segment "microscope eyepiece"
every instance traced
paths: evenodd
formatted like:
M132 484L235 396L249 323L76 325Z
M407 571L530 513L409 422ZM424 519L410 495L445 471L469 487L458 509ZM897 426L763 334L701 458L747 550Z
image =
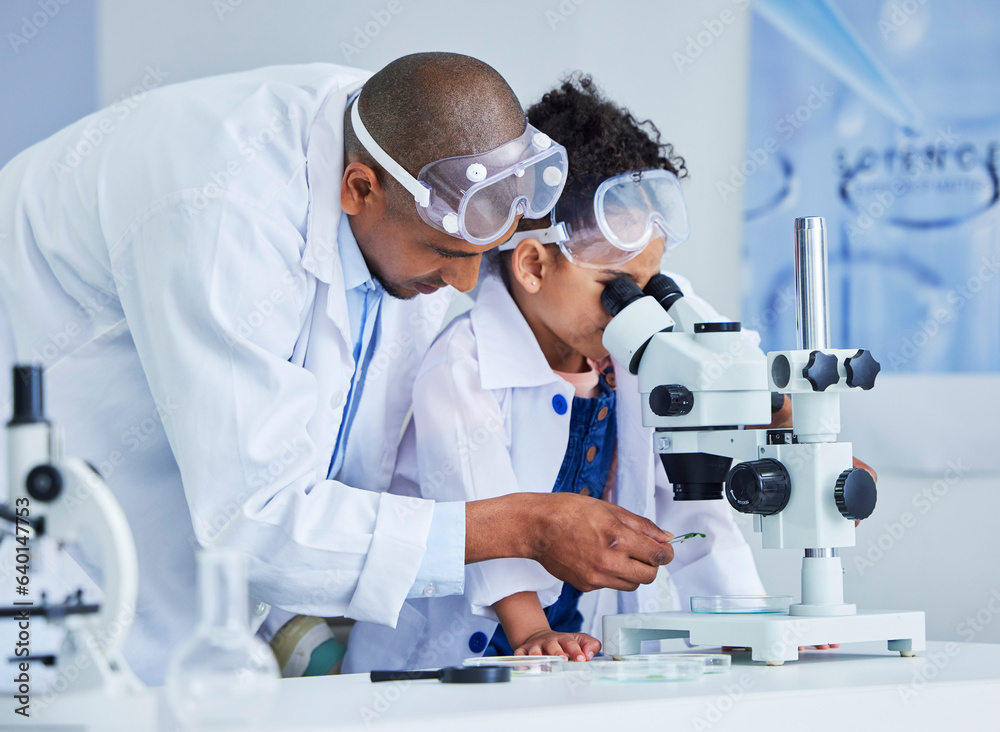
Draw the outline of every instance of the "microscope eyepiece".
M644 293L656 299L665 310L669 310L672 305L679 299L683 297L683 294L674 280L666 275L659 273L652 277L643 289Z
M601 295L602 307L613 317L634 301L644 296L643 292L634 281L626 277L618 277L606 285Z
M13 415L8 424L13 425L38 423L45 422L43 407L42 365L18 365L13 368Z

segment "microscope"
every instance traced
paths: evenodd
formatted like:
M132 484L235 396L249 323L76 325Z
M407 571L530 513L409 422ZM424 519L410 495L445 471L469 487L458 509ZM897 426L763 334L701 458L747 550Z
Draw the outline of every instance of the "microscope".
M601 301L613 318L602 339L608 351L638 377L644 425L655 429L654 444L674 489L674 500L727 500L738 511L753 515L754 531L761 534L763 548L804 550L800 603L773 606L764 598L732 596L692 598L692 610L604 617L604 652L615 657L639 653L642 640L688 638L693 645L750 647L753 660L775 665L798 659L798 646L886 640L888 649L909 657L925 648L924 612L862 611L844 600L842 563L836 548L855 545L855 522L871 515L876 503L875 482L867 472L853 466L852 444L836 441L840 430L840 394L848 390L873 388L880 366L866 349L831 349L829 333L826 238L823 217L805 217L794 220L797 349L764 353L742 337L739 322L714 322L665 275L654 276L643 290L624 277L608 284ZM792 394L793 429L741 428L746 425L767 425L771 420L772 395Z
M61 693L92 692L115 698L135 695L145 688L122 658L122 647L134 620L138 588L138 563L133 536L124 512L98 473L85 460L61 456L58 431L44 416L41 366L14 366L14 413L7 425L9 495L0 512L16 545L17 563L14 574L18 593L12 607L0 607L0 621L14 619L25 629L36 617L65 626L65 636L57 657L17 653L9 659L16 667L33 663L56 666L55 690ZM33 560L38 541L52 540L59 546L80 540L88 532L100 543L103 599L100 604L85 603L81 591L59 603L49 602L44 594L37 600L31 586ZM19 636L31 638L26 629Z

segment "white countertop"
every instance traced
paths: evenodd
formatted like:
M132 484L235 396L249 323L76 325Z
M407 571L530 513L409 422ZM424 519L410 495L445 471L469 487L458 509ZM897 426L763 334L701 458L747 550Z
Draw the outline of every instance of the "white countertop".
M915 659L884 651L885 643L856 644L836 650L803 652L799 660L780 667L767 667L750 661L748 652L736 654L730 672L707 675L693 682L616 683L589 679L585 664L557 676L516 678L510 683L482 685L445 685L433 680L371 684L366 674L282 680L278 700L262 729L303 731L336 729L431 730L614 729L626 722L631 730L656 727L673 730L768 730L935 730L1000 730L1000 645L931 642ZM103 699L72 699L65 695L59 703L32 717L31 728L42 722L88 722L88 729L169 730L177 729L161 711L157 724L142 723L141 715L126 702ZM17 721L10 698L0 699L0 716L4 725ZM162 702L162 689L151 689L145 702Z

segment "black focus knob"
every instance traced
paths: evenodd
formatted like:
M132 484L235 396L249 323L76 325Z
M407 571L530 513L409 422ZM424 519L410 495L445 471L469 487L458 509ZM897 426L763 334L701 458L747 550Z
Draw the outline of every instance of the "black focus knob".
M650 392L649 400L650 407L654 414L663 417L681 416L690 413L693 408L694 397L690 390L678 384L658 385Z
M789 474L783 465L777 460L766 458L737 464L730 470L726 480L726 496L732 506L738 511L744 513L764 515L773 515L784 509L790 497L791 485Z
M644 296L643 292L632 279L625 277L618 277L606 285L601 295L602 307L613 317L634 301Z
M855 355L845 359L846 378L848 386L853 388L857 387L868 391L874 387L875 380L881 368L880 364L873 358L870 352L864 349L859 349Z
M45 464L37 466L30 471L26 479L26 491L31 498L44 502L54 501L62 493L63 483L61 474L56 466Z
M811 351L806 367L802 371L802 376L809 381L814 391L824 391L830 386L835 384L839 381L838 362L837 357L832 354L825 354L820 351Z
M838 509L845 518L855 520L862 520L871 515L876 504L876 482L866 470L858 468L849 468L841 473L836 483L835 492L835 498Z

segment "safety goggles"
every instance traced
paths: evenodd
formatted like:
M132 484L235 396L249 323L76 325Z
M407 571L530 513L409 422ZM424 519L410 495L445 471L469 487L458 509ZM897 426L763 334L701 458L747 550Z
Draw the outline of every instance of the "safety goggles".
M474 244L491 244L509 229L518 214L531 218L542 218L551 211L564 187L568 168L566 149L528 123L522 136L485 153L441 159L425 165L415 178L382 149L364 127L356 101L352 104L351 118L354 131L361 143L378 164L414 196L419 216L430 226Z
M592 199L593 205L588 201L560 200L551 215L551 226L541 229L518 232L502 246L501 250L513 249L522 239L533 238L544 244L556 243L569 261L579 266L594 268L605 268L623 264L638 255L654 237L662 236L666 248L687 240L689 233L687 210L679 181L673 173L660 169L626 173L604 180L598 187Z

